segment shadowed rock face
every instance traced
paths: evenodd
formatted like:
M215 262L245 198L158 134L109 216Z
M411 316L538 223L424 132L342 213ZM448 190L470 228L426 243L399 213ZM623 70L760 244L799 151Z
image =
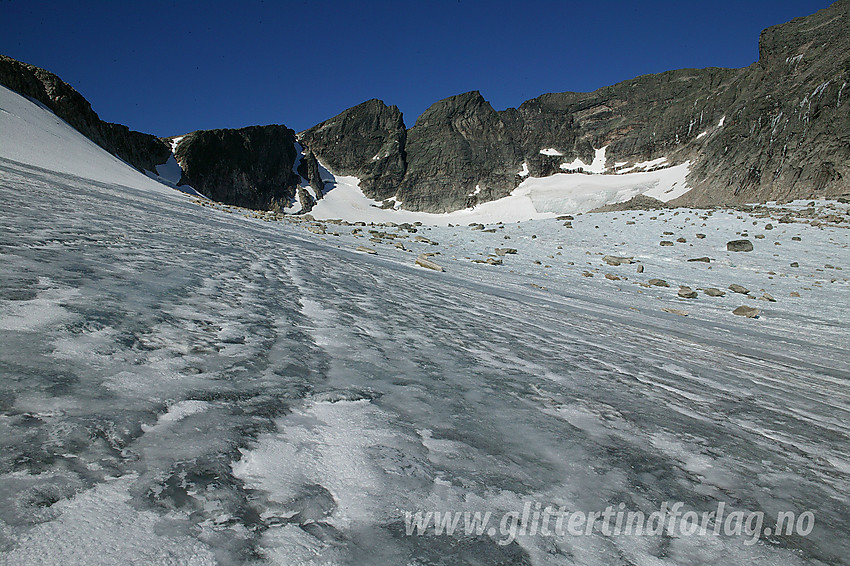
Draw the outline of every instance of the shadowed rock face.
M92 109L88 101L73 88L54 74L34 66L0 55L0 84L42 103L77 130L109 152L142 171L155 171L156 166L165 163L170 155L170 150L165 142L154 136L134 131L122 125L102 121Z
M521 140L523 154L532 176L547 176L561 171L560 164L578 159L588 164L593 161L595 149L607 146L606 156L610 167L616 161L644 161L663 156L672 161L683 161L693 156L689 143L708 127L717 123L730 99L730 84L741 71L712 68L708 69L688 69L643 76L589 93L562 93L546 94L523 103L518 109L508 109L501 114L516 132L516 138ZM540 149L557 149L563 156L542 155Z
M300 141L312 151L321 162L336 174L357 176L361 181L361 188L369 198L380 200L395 196L406 169L404 151L407 134L402 115L396 106L388 106L380 100L372 99L348 110L299 134Z
M266 209L287 206L295 196L300 177L292 170L296 159L294 131L282 125L270 125L241 128L199 131L185 136L176 147L175 156L184 171L180 184L187 184L215 201L251 208Z

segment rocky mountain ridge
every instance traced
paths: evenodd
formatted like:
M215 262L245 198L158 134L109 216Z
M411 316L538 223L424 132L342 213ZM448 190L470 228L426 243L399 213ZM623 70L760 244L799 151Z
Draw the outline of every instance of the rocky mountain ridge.
M759 42L759 60L743 69L684 69L642 76L591 92L543 94L516 107L497 112L477 90L437 101L407 129L399 109L374 98L298 134L281 125L195 132L177 139L162 140L101 121L81 95L50 72L0 56L0 82L44 104L98 144L141 170L153 171L173 154L184 171L180 183L190 185L217 201L256 208L284 208L300 200L300 211L307 211L324 192L318 162L336 174L357 176L367 197L411 210L438 212L455 210L506 196L527 177L544 177L563 172L588 171L610 174L690 162L689 191L671 203L700 206L841 195L848 191L850 175L850 114L847 110L850 78L850 0L839 0L823 11L763 30Z
M90 103L72 87L54 74L38 67L17 61L0 53L0 83L17 92L46 106L58 116L84 135L111 153L142 171L155 171L157 165L165 163L170 155L168 144L155 136L131 130L123 125L102 121L91 107Z

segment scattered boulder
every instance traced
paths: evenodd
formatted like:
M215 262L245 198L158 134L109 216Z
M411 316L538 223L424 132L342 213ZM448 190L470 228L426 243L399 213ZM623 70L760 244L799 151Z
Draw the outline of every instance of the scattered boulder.
M706 238L706 235L701 233L697 233L696 236L697 239L702 239Z
M771 302L776 302L776 300L773 296L768 293L765 292L760 298L760 300L763 300Z
M725 296L725 292L716 288L707 288L703 290L705 294L712 297L720 297Z
M686 243L687 240L683 237L678 237L680 238L677 238L676 242L681 243Z
M510 254L517 254L517 250L513 248L495 248L494 253L499 256L504 256Z
M727 242L727 251L734 252L748 252L753 251L753 243L749 240L743 239L741 240L735 240Z
M760 312L757 308L742 305L733 310L732 313L739 316L743 316L749 318L757 318Z
M795 261L790 264L790 267L794 267L795 268L799 267L799 263Z
M746 288L740 285L736 284L732 284L727 288L730 290L736 293L744 294L748 294L749 290Z
M356 248L356 251L365 253L370 254L377 254L377 251L371 248L364 246L361 245Z
M671 241L663 240L661 241L660 242L660 246L666 246L664 247L672 246L675 244Z
M711 258L707 257L699 257L697 258L693 258L686 260L689 262L700 262L709 263L711 262Z
M437 271L444 272L444 268L432 261L426 256L423 254L417 257L415 264L421 267Z
M801 297L800 293L795 291L790 292L790 294L791 297L795 297L797 298Z
M669 285L666 281L666 280L655 278L648 280L648 284L654 286L665 287L669 287Z
M621 278L615 275L608 273L606 273L605 276L606 279L614 281L619 281Z
M682 298L691 299L697 298L698 293L687 286L681 286L678 292L678 296Z
M794 236L790 239L793 241L801 241L801 237L797 236Z
M606 255L601 259L609 265L614 266L618 266L622 264L630 264L635 263L632 257L624 257L616 256Z
M503 263L501 259L497 259L492 257L489 257L485 259L473 259L472 262L475 263L483 264L498 265L502 265Z
M644 271L644 267L642 264L638 264L636 272L639 273L643 273Z
M690 314L686 311L668 307L666 307L661 309L663 310L661 311L685 317L689 315Z

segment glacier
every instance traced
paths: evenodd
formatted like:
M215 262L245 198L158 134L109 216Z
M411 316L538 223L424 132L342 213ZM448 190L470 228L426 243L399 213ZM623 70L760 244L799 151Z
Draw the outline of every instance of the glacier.
M822 264L848 268L847 228L781 224L768 233L783 246L761 244L753 254L728 254L716 242L765 220L724 210L696 223L701 211L582 215L569 231L555 218L494 226L493 234L450 226L418 226L437 246L403 240L412 253L374 242L375 256L354 252L363 239L349 227L328 224L326 235L310 234L297 219L268 222L230 207L198 206L198 199L160 185L75 136L46 112L5 93L0 104L0 283L0 564L714 564L718 563L839 564L850 555L850 446L847 278ZM405 510L513 511L529 501L591 511L622 503L650 514L663 501L678 501L702 513L722 502L737 510L815 512L816 526L807 537L765 537L751 545L745 536L525 536L503 546L492 536L406 535ZM782 297L778 302L744 301L762 308L760 319L734 318L730 309L743 302L731 292L716 301L679 299L669 289L633 285L634 269L599 266L602 251L628 255L675 284L739 283ZM674 224L694 247L658 248L658 233ZM38 152L19 149L33 127L10 128L25 118L43 129ZM519 250L500 266L474 264L498 245ZM444 273L415 268L412 260L418 251L435 251ZM702 253L716 258L709 266L684 260ZM799 258L800 276L788 268L790 253ZM804 285L811 290L795 301L786 297ZM662 311L666 305L688 310L689 317ZM620 280L601 277L616 270Z

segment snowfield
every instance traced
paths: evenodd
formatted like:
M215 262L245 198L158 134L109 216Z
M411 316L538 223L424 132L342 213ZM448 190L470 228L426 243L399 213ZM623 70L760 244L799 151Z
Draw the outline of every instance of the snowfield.
M797 203L747 211L663 210L574 215L572 219L456 215L429 226L360 225L262 213L214 204L159 185L51 122L50 114L3 94L0 110L0 564L648 564L839 564L850 555L850 437L850 334L848 205L833 202ZM718 508L765 512L768 527L778 511L813 512L817 522L808 536L742 536L526 535L501 545L499 535L406 535L405 511L519 512L527 501L589 512L620 505L649 514L667 500L702 514ZM338 198L321 200L315 217L357 219L356 182L337 179ZM362 220L400 223L432 220L366 206ZM727 252L727 240L751 239L753 252ZM441 273L413 265L421 252L446 269ZM735 317L731 310L743 305L759 308L758 318ZM35 157L15 140L31 138L42 154ZM680 285L698 291L695 299L679 297ZM726 292L711 298L708 287Z
M690 163L686 162L680 165L647 171L602 175L600 169L594 169L594 173L560 173L542 178L528 176L526 163L520 174L525 178L510 195L500 199L479 204L474 207L441 214L406 211L400 208L404 203L395 202L395 208L383 208L381 203L366 196L359 187L360 180L356 177L335 175L320 165L320 170L325 186L325 197L310 211L313 218L384 223L420 222L431 225L446 225L454 223L485 222L511 222L552 218L562 215L589 211L605 205L624 202L638 195L644 195L667 203L691 190L686 181ZM469 197L481 192L479 187ZM604 147L600 153L604 163ZM300 204L293 210L300 211ZM599 166L599 158L593 162ZM644 162L634 167L645 166Z

